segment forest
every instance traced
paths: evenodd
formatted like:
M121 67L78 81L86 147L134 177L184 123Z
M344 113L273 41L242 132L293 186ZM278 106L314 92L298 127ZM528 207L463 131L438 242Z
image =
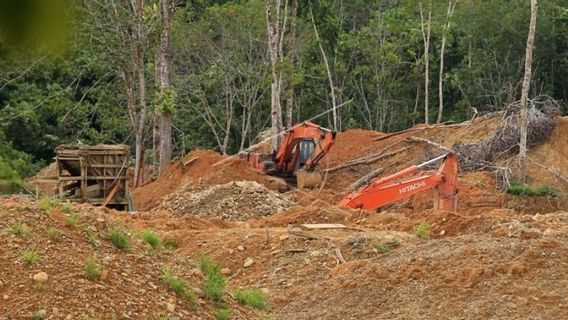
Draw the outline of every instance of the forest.
M308 119L338 131L357 128L389 132L405 129L419 123L433 124L465 121L475 113L486 113L503 109L520 99L531 10L529 0L376 0L372 1L354 0L267 0L233 1L211 0L178 1L152 0L61 0L50 2L27 0L0 5L0 179L4 190L18 190L23 180L51 161L55 147L61 144L129 144L134 158L152 164L178 157L196 148L214 149L224 154L233 154L257 142L266 130L284 128ZM568 87L568 1L550 0L539 3L529 97L548 96L559 101L565 114Z

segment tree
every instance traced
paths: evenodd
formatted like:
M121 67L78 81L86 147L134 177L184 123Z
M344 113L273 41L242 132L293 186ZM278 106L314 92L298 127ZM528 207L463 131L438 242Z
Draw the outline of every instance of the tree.
M420 5L421 28L424 46L424 59L425 63L424 72L424 114L425 124L428 125L429 123L429 59L430 41L431 31L432 9L432 3L430 0L429 6L428 19L425 23L424 18L422 4L421 0ZM424 25L427 24L427 27Z
M156 83L158 88L155 118L153 144L154 152L154 163L159 177L171 161L172 145L172 116L174 109L176 94L170 85L172 56L171 49L171 25L172 5L171 0L159 0L160 14L160 42L157 50L156 61Z
M279 147L281 139L281 133L283 129L281 98L283 86L283 78L282 71L280 67L283 61L284 56L283 51L284 36L285 32L287 16L287 0L265 0L265 8L268 37L268 49L271 66L272 75L271 90L271 121L272 147L275 151Z
M444 105L443 92L443 84L444 62L444 57L447 38L447 33L450 29L451 21L458 0L449 0L446 18L446 22L443 26L442 36L442 40L440 52L440 58L439 83L439 93L439 107L437 119L437 124L441 123L443 112Z
M528 35L526 45L525 69L522 86L521 100L520 131L519 166L520 164L520 181L525 183L527 177L526 170L527 148L528 113L528 106L527 106L532 70L533 47L536 29L536 24L538 5L537 0L531 0L531 11Z
M293 74L296 68L297 56L296 39L297 41L297 22L298 0L291 0L290 26L290 30L288 40L288 58L292 68L292 72ZM292 118L294 106L294 79L288 79L287 84L287 88L286 113L286 123L285 128L292 128Z

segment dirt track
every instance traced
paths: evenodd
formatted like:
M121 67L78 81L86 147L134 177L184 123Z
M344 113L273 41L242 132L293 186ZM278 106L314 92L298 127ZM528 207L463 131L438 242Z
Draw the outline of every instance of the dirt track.
M82 229L67 226L61 211L47 217L36 203L0 202L0 230L19 222L25 222L32 231L27 239L2 234L8 241L0 250L0 295L9 297L0 301L0 319L21 319L40 309L47 309L48 319L74 319L82 315L97 315L102 319L123 319L128 311L132 319L150 319L154 316L167 314L173 319L210 319L216 306L203 297L198 308L180 300L159 281L160 270L167 266L186 279L191 289L199 290L202 280L195 270L200 256L209 255L223 268L228 268L229 293L241 288L258 287L268 293L268 308L261 312L239 304L229 294L224 301L233 309L233 319L275 318L280 319L561 319L568 311L568 215L565 195L555 199L503 196L492 172L474 172L460 176L460 209L457 214L432 210L431 195L422 194L375 213L337 208L334 204L349 192L349 185L370 170L382 167L387 175L422 161L438 151L417 143L404 142L405 137L418 136L449 146L456 141L473 142L486 138L497 125L494 119L485 119L471 126L430 128L418 127L402 134L389 136L376 132L353 130L338 134L337 143L324 161L324 167L332 167L384 149L393 150L399 145L410 145L410 149L373 164L353 167L328 174L322 189L304 191L292 190L282 194L282 181L261 174L239 161L232 160L213 166L226 158L211 151L194 151L169 168L164 178L146 185L135 192L137 206L143 209L136 216L84 206L74 206L74 212L81 217ZM106 238L105 230L114 226L126 227L134 235L142 230L153 230L166 239L174 239L179 246L176 250L152 252L138 240L126 255L112 247ZM531 151L530 158L560 172L566 172L568 160L561 140L568 128L568 119L562 118L549 141ZM298 205L275 210L259 206L245 193L222 193L218 186L242 180L256 181L261 186L256 192L275 195ZM206 194L211 204L228 197L234 207L247 203L235 211L213 206L201 212L194 206L180 214L172 204L177 201L185 205L187 191L190 196ZM80 274L84 257L94 254L103 259L111 258L107 266L110 276L104 281L86 281ZM547 170L532 164L530 171L533 185L550 184L566 193L567 185ZM297 227L303 223L342 223L348 229L309 231L309 239ZM43 257L36 267L22 265L19 252L30 247L36 248ZM42 270L51 275L46 291L35 291L30 276ZM59 228L65 237L61 243L47 242L43 230L47 225ZM84 230L95 229L102 245L96 249L89 244ZM428 223L430 239L418 238L414 231L420 223ZM250 207L263 211L238 219L226 218ZM395 243L388 253L380 253L382 245ZM167 302L176 303L175 311L167 312ZM252 265L245 267L244 262L251 259Z

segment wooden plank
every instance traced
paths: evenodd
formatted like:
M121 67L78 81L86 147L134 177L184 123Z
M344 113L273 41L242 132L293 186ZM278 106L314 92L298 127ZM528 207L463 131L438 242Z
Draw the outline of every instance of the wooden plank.
M101 206L104 207L106 207L110 202L118 190L119 189L119 185L118 182L105 199Z
M341 224L321 223L323 224L304 224L300 225L300 228L304 230L316 230L335 229L346 229L347 227Z
M127 176L121 176L117 177L113 176L86 176L87 180L115 180L113 179L122 180L127 180ZM62 176L64 177L59 177L59 181L80 181L82 178L79 176Z

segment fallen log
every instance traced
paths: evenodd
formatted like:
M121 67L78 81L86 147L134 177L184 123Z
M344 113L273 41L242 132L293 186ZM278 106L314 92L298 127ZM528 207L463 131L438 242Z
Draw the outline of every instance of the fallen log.
M384 168L379 168L372 171L366 175L356 181L350 186L352 191L355 191L359 189L364 186L368 185L372 180L373 179L378 176L384 172Z
M435 147L441 150L448 152L454 152L453 150L444 146L440 144L427 139L413 136L409 137L408 136L405 140L409 142L418 142L427 144Z
M334 172L346 168L358 165L369 164L379 161L405 151L411 147L407 146L394 151L388 153L380 154L376 156L369 158L369 156L350 161L348 163L334 167L323 170L325 172Z

